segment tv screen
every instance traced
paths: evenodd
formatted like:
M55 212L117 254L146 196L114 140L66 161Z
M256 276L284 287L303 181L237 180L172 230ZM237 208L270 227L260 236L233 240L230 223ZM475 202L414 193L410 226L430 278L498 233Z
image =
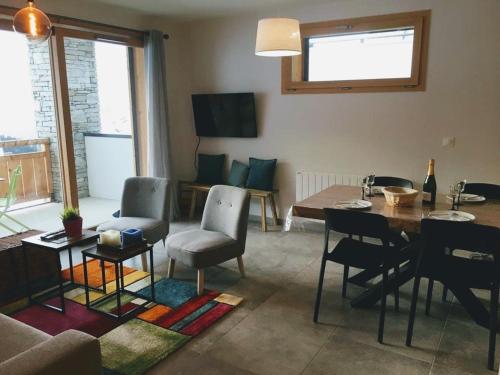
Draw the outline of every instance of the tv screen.
M230 94L198 94L192 95L192 101L195 125L197 136L212 137L240 137L244 138L257 137L254 93L232 93Z

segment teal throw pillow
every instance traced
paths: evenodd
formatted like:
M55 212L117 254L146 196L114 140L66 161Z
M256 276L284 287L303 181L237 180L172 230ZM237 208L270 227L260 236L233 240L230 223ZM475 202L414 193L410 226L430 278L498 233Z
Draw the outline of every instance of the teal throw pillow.
M266 160L254 158L250 157L249 160L249 172L246 184L247 188L270 191L274 190L273 189L273 183L277 160L277 159Z
M225 158L225 154L215 155L202 154L198 154L198 173L197 178L195 182L201 184L215 185L219 184L223 184L223 174Z

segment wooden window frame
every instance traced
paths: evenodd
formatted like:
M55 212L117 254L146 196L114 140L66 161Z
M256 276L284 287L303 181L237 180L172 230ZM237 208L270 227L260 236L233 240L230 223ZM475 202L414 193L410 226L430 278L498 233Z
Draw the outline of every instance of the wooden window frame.
M282 85L282 94L303 94L365 92L410 91L425 91L431 10L418 11L366 17L310 23L300 25L303 52L305 52L307 38L316 36L352 33L400 28L408 26L414 28L414 35L411 78L370 79L335 81L305 81L303 68L307 54L282 58L281 75Z

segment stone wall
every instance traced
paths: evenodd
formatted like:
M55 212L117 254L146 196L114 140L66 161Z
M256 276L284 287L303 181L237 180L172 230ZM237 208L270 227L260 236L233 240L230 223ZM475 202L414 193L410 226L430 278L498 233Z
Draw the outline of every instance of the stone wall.
M66 38L65 43L67 72L71 114L73 129L73 138L77 179L78 197L89 197L84 132L100 132L100 115L94 42L89 41ZM53 182L54 200L58 201L62 200L60 165L57 146L57 135L54 108L48 45L44 44L41 45L30 45L29 50L33 93L36 105L35 112L36 129L38 137L47 137L51 139L52 174Z
M52 199L56 201L62 201L62 195L61 174L58 148L55 109L54 105L48 44L44 43L39 45L32 44L28 44L29 52L29 63L31 71L31 80L33 93L35 104L35 111L34 109L36 128L36 136L40 138L50 138L50 147L52 170L53 194Z

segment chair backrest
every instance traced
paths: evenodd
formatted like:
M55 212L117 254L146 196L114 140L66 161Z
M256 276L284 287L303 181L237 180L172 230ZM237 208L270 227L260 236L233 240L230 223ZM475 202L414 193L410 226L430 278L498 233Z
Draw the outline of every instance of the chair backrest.
M10 174L9 179L9 187L6 196L6 202L5 209L8 209L11 205L15 203L17 196L17 186L19 179L19 178L22 174L22 170L21 165L19 165L15 168L14 168Z
M389 237L389 228L387 219L382 215L358 211L348 210L342 209L324 208L325 216L326 216L325 225L326 230L332 230L343 234L363 236L375 238L382 240L386 245Z
M398 177L382 176L375 176L374 186L393 186L409 188L413 188L413 182L410 180Z
M467 193L481 195L488 199L500 199L500 185L493 184L487 183L467 183L465 186L464 192Z
M221 232L243 244L245 243L247 230L250 199L250 195L248 191L244 189L236 187L221 185L215 185L209 191L203 214L201 225L201 229L212 231Z
M425 218L422 221L421 232L423 245L422 248L421 261L423 269L440 269L435 266L441 264L453 256L447 249L458 249L484 253L493 255L494 260L500 272L500 229L495 227L488 226L464 222L457 222ZM466 258L461 258L463 262L478 262L478 260ZM466 278L467 274L462 276Z
M152 177L132 177L125 180L121 203L121 207L120 216L125 217L140 217L151 218L168 222L170 212L170 183L167 179Z

